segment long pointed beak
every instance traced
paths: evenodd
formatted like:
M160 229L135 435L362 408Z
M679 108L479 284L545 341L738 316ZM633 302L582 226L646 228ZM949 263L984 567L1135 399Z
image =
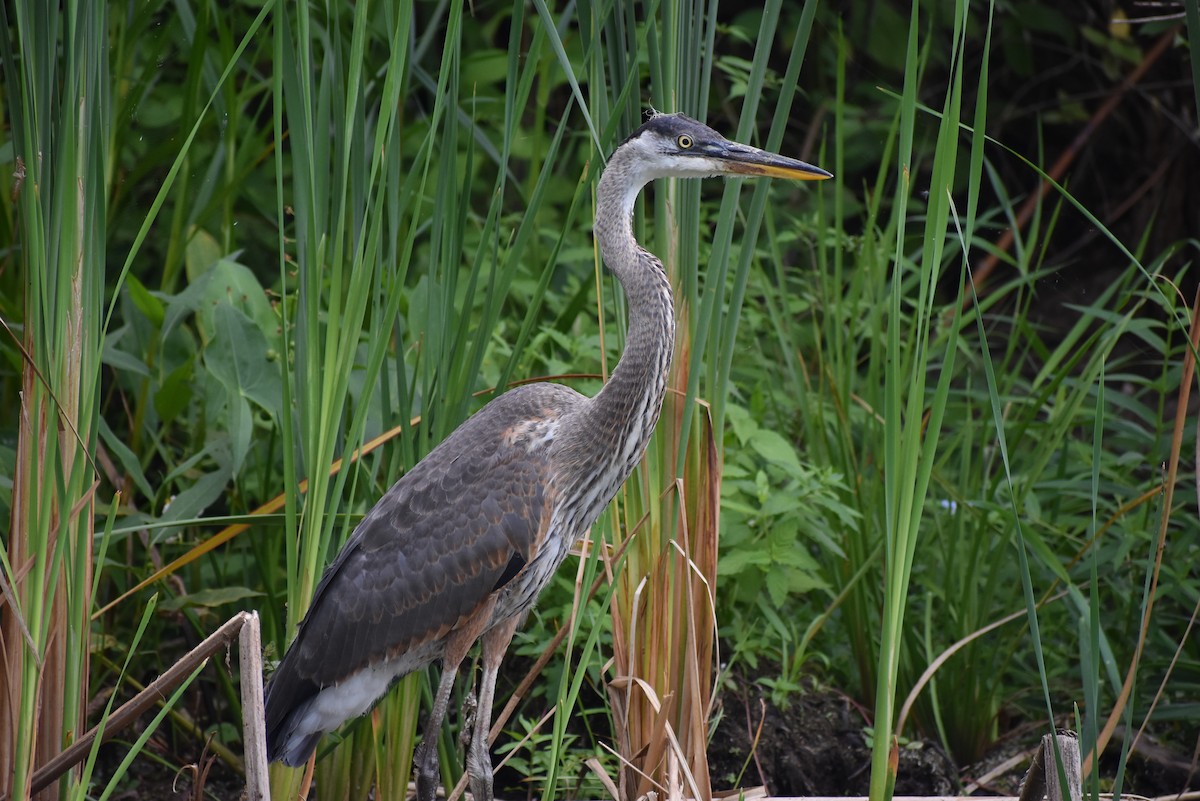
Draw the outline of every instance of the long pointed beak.
M729 173L743 175L767 177L776 177L803 181L832 179L833 175L825 170L802 161L779 155L748 146L734 143L730 143L708 155L724 163Z

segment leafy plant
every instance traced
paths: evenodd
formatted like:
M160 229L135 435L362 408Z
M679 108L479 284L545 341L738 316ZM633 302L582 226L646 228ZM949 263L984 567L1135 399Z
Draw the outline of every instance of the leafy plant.
M827 559L845 558L840 546L826 533L830 526L825 518L835 518L841 527L853 527L857 513L839 500L847 489L841 477L828 470L802 464L793 446L776 431L761 427L744 408L731 404L726 408L730 434L737 446L727 448L731 458L725 462L722 490L723 555L718 565L721 575L731 580L726 601L731 604L752 604L765 588L767 601L778 609L802 594L817 590L826 595L831 588L810 549L823 548Z

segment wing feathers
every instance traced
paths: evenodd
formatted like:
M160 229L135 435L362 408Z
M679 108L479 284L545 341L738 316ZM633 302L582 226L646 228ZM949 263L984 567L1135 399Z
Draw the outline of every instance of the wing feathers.
M539 547L537 539L547 530L553 489L550 479L550 444L557 415L582 396L560 387L544 385L521 388L498 398L465 423L386 493L364 518L319 583L310 609L267 690L267 712L269 740L286 731L289 716L322 688L339 683L370 664L397 657L419 644L439 640L486 603L490 595L517 576Z
M493 587L493 591L498 590L512 580L525 566L527 562L520 552L514 551L511 556L503 572L497 580Z

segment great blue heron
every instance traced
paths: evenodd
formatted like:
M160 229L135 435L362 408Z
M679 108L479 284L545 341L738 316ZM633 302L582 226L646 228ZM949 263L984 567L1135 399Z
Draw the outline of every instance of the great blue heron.
M671 288L660 261L636 242L630 225L636 197L647 182L661 177L766 176L818 181L831 175L806 163L728 141L712 129L683 115L655 114L616 149L599 180L594 233L605 262L626 293L629 318L625 350L606 385L591 399L561 385L545 383L517 387L492 400L400 478L366 515L320 581L307 614L266 690L268 756L294 767L306 763L323 734L368 711L395 680L440 658L441 678L415 759L418 801L432 801L438 778L437 738L459 666L475 641L481 638L482 678L467 765L475 801L492 800L492 773L487 740L498 668L515 630L573 544L591 526L642 457L659 416L674 345L674 310Z

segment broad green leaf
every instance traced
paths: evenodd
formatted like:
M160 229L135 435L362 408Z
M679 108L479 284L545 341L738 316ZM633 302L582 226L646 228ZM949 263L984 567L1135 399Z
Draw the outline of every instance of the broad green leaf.
M101 360L105 364L120 372L126 372L149 378L151 374L149 369L143 360L135 355L117 347L119 337L109 337L104 343Z
M157 328L161 327L164 319L165 309L163 302L149 291L132 273L127 278L126 285L130 299L135 307Z
M262 334L274 341L278 340L280 323L260 283L249 269L235 261L227 258L218 261L176 296L169 299L163 323L163 339L190 313L196 313L196 326L204 343L213 337L215 311L222 305L231 305L239 309L256 324Z
M162 424L168 424L186 409L193 396L191 383L194 372L194 360L189 358L165 376L153 399L155 410Z
M749 443L750 447L763 458L798 474L802 472L802 468L793 445L776 432L759 428L752 436Z
M211 374L233 395L250 400L277 420L281 412L282 387L278 361L271 357L269 345L261 330L242 311L227 303L218 303L212 312L213 336L204 353L205 364Z
M764 567L769 567L771 563L770 554L764 549L748 545L745 550L738 551L721 557L719 562L720 568L721 575L734 575L751 566Z
M777 607L782 607L787 600L790 586L789 578L786 572L776 570L766 573L764 582L772 603Z
M807 502L803 496L797 493L784 491L780 491L772 494L768 497L762 508L762 514L774 517L798 510L805 507Z
M726 408L726 421L730 429L739 442L746 443L749 439L758 429L758 425L747 410L739 406L728 404Z
M231 466L222 465L212 472L204 473L192 484L169 501L160 518L161 523L192 520L200 517L204 510L218 499L223 493L232 476ZM159 542L175 530L169 526L157 532L154 539Z
M226 408L227 414L225 421L229 435L233 475L237 476L251 445L253 430L253 415L249 403L246 398L229 388Z
M796 595L817 591L826 591L830 589L829 583L822 578L820 573L815 571L806 571L794 570L788 572L788 587L791 594Z
M184 253L185 271L190 283L196 280L221 260L222 252L219 244L215 238L202 228L192 227Z

